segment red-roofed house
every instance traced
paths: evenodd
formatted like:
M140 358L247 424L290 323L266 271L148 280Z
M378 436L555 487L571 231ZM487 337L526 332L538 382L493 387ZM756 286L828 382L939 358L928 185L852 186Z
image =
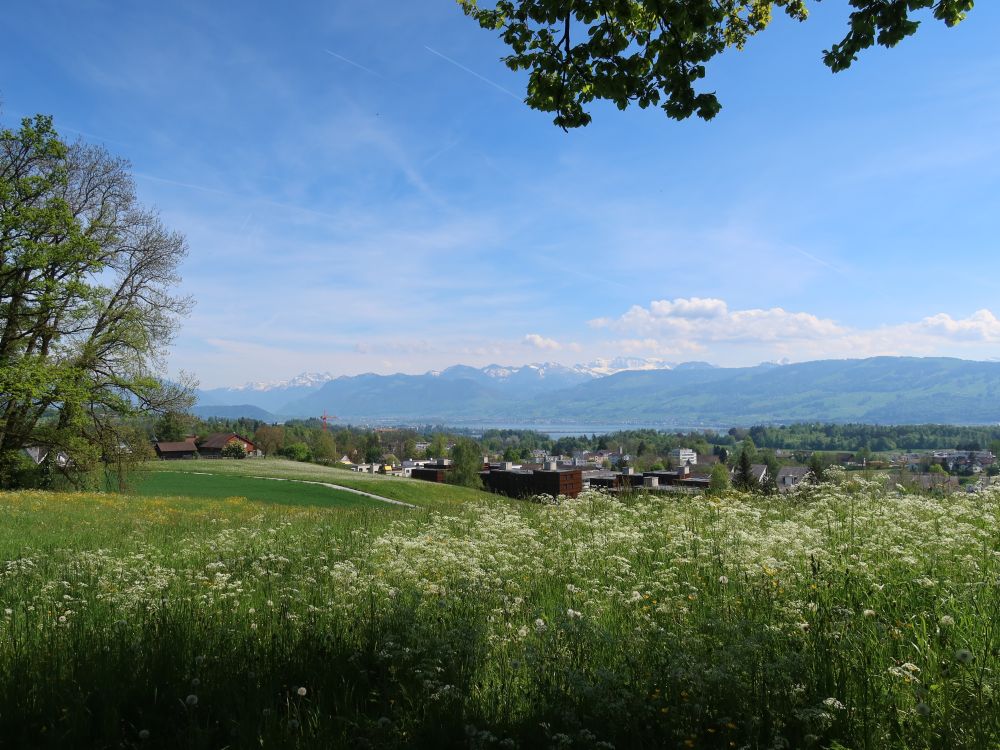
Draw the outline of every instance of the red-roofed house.
M242 444L247 456L258 456L262 454L251 441L233 432L226 433L215 433L210 435L198 445L197 449L202 458L221 458L223 450L232 443Z

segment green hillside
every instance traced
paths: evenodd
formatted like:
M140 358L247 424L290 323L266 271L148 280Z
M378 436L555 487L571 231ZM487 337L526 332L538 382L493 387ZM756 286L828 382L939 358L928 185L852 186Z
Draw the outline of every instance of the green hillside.
M319 485L227 474L221 475L210 475L170 471L149 471L140 478L135 491L137 495L148 497L187 497L223 499L233 497L241 497L256 501L275 504L308 505L335 507L395 507L364 496Z
M357 472L279 458L259 458L261 459L226 460L153 461L145 465L146 472L161 473L207 474L246 477L267 477L328 483L342 486L422 507L453 504L491 497L488 493L467 488L383 475L362 474Z

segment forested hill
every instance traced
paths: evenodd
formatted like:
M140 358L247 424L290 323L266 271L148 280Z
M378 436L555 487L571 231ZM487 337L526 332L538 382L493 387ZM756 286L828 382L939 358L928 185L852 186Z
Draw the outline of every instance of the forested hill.
M816 421L897 424L986 424L1000 422L1000 363L941 358L880 357L860 360L827 360L780 366L768 365L746 368L683 367L668 370L622 372L547 392L520 392L456 374L446 380L435 374L382 376L370 375L332 380L308 397L289 404L282 412L289 415L316 415L326 410L347 419L418 420L433 422L502 421L510 423L551 421L585 423L632 422L669 426L714 426Z
M741 425L808 421L913 424L917 423L986 424L1000 421L1000 363L967 361L958 359L881 357L861 360L824 360L790 365L622 373L563 392L551 403L535 402L532 414L601 419L623 418L646 421L662 421L680 425L719 424Z

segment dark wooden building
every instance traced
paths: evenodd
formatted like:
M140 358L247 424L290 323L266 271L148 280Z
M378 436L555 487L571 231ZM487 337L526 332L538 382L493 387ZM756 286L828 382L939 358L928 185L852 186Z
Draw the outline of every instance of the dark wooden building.
M642 474L621 472L610 475L595 476L590 479L590 487L615 491L644 489L648 491L656 491L670 486L705 490L709 487L710 478L705 475L693 475L686 468L678 470L665 470L646 472Z
M198 457L198 449L193 438L182 441L173 442L167 441L162 441L154 443L154 448L157 456L162 460L194 459Z
M424 467L414 467L411 471L411 478L438 483L444 483L451 467L427 466Z
M575 498L583 490L582 470L578 468L564 469L494 469L480 473L485 486L491 491L511 497L527 497L539 494L546 494L555 496L562 495Z

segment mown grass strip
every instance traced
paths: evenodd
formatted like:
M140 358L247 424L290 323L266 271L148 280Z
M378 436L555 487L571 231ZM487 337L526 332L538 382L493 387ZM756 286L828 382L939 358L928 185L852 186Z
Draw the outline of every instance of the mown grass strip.
M150 471L143 473L136 488L136 494L147 497L189 497L223 499L230 497L241 497L262 502L292 505L309 505L353 508L358 507L386 507L385 503L368 497L315 484L296 481L276 481L236 475L219 475L202 473Z
M198 472L210 472L214 474L265 476L332 483L424 507L437 507L491 498L491 494L468 488L391 476L364 474L341 469L277 458L264 459L165 461L150 462L146 467L148 471L185 473Z

